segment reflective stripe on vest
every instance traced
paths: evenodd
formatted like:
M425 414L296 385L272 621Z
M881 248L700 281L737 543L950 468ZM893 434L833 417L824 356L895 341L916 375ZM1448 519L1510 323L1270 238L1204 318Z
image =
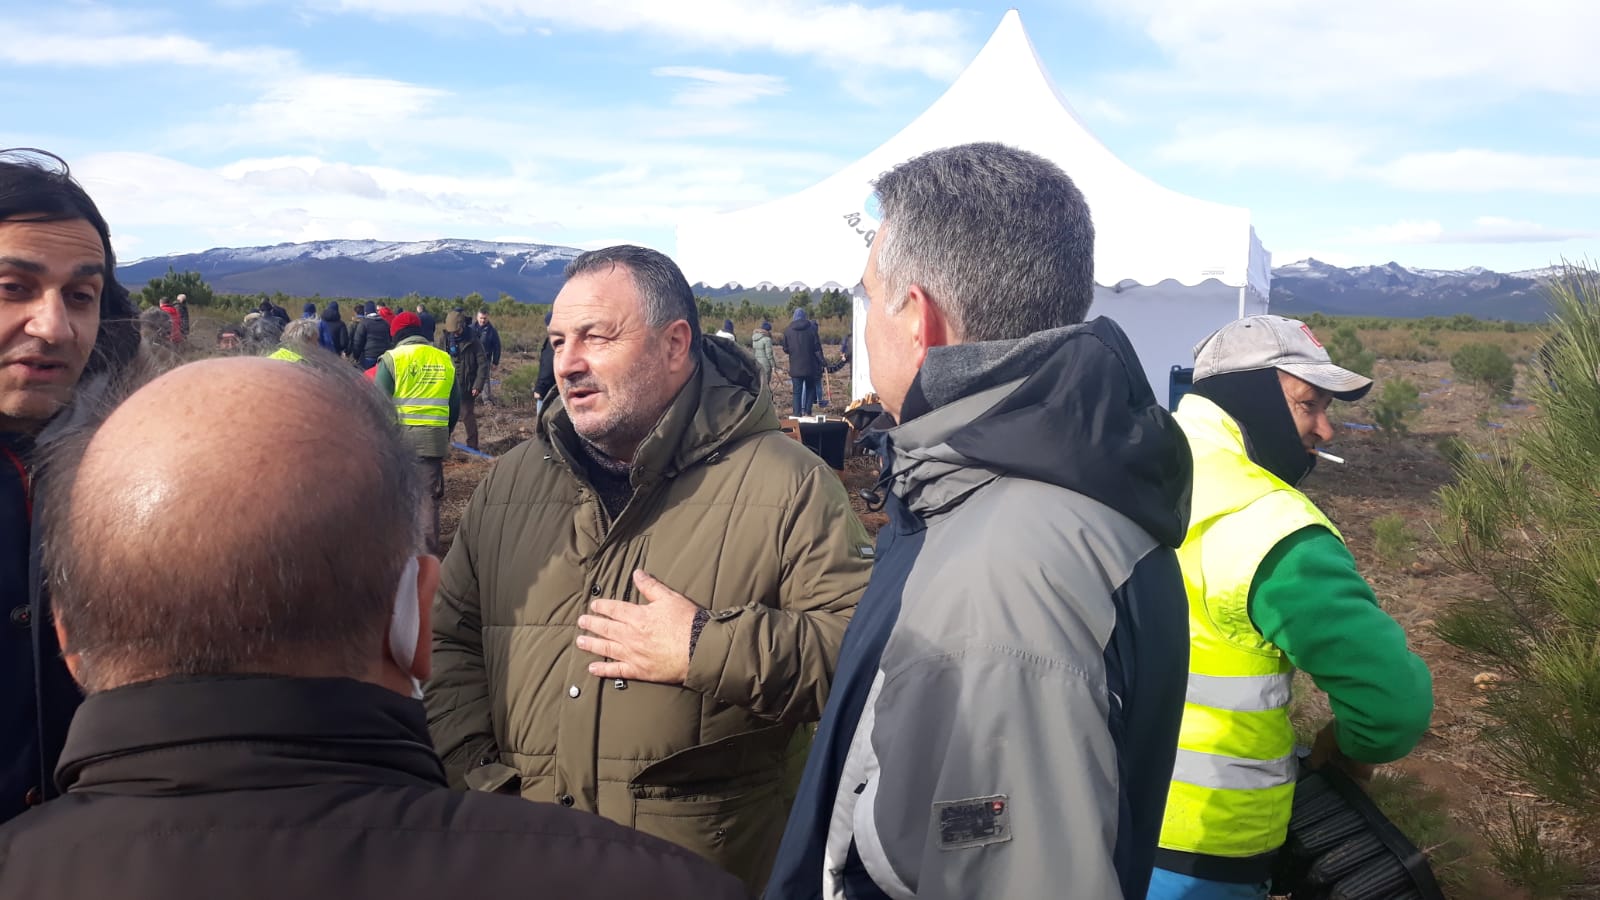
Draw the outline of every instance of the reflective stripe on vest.
M1292 782L1295 769L1295 758L1292 753L1275 759L1262 760L1216 755L1180 748L1175 761L1173 780L1197 786L1228 790L1251 790L1268 789Z
M1264 711L1288 706L1291 698L1292 674L1226 677L1191 673L1188 678L1186 701L1194 704L1241 712Z
M425 342L402 344L384 353L393 366L395 378L394 403L400 425L416 427L449 427L448 409L450 396L455 377L455 369L447 353Z
M1249 460L1237 424L1204 396L1188 395L1175 415L1188 437L1194 461L1193 491L1189 532L1178 554L1189 602L1190 670L1178 751L1160 839L1162 848L1219 857L1249 858L1277 849L1285 840L1292 804L1295 771L1294 732L1289 717L1293 671L1284 653L1261 636L1249 618L1249 590L1260 563L1280 540L1310 524L1338 532L1304 495Z
M280 347L267 357L267 358L295 362L302 362L305 357L288 348Z

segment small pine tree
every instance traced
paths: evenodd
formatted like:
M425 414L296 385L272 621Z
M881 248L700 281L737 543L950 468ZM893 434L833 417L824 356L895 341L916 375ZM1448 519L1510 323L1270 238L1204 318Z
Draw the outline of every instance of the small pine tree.
M1600 417L1600 273L1571 267L1550 288L1562 339L1551 342L1547 378L1531 379L1530 391L1542 414L1492 453L1454 455L1457 483L1440 492L1446 517L1442 538L1454 563L1485 578L1493 589L1489 597L1456 602L1435 627L1441 637L1502 679L1485 698L1493 725L1484 731L1491 758L1503 773L1594 828L1600 824L1600 568Z
M1371 377L1375 366L1376 358L1375 354L1365 348L1354 326L1346 323L1335 328L1330 338L1326 340L1325 347L1333 363L1346 369Z
M1373 403L1371 409L1375 424L1385 435L1402 435L1408 432L1410 421L1418 407L1420 392L1414 383L1403 377L1385 381L1377 399Z
M1477 342L1462 345L1450 358L1451 367L1458 379L1484 387L1495 398L1508 398L1513 391L1515 376L1514 364L1503 348L1496 344Z
M154 306L162 299L172 300L180 294L186 295L186 303L199 307L209 307L215 303L215 294L198 272L188 271L178 273L170 266L165 274L151 279L143 288L131 296L146 306Z

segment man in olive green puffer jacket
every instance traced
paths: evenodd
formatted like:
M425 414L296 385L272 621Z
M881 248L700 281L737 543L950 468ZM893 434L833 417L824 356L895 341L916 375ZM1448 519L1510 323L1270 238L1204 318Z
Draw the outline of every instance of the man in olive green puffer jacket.
M584 255L571 264L550 325L558 393L543 412L534 438L502 457L471 499L444 567L433 613L434 675L425 692L430 728L452 783L587 810L697 851L759 891L771 867L810 734L827 697L843 632L869 577L873 548L836 474L801 444L783 435L754 360L728 343L701 337L692 293L674 263L654 251L622 246Z

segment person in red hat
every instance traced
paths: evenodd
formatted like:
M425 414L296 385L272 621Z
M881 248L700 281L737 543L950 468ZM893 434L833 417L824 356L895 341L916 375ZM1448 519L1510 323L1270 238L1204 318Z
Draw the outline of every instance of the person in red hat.
M375 382L393 401L405 438L414 453L426 496L429 553L439 553L439 506L444 496L443 461L449 452L449 438L460 413L460 394L456 387L455 368L449 354L427 342L419 315L403 311L390 322L393 348L383 353L376 367Z

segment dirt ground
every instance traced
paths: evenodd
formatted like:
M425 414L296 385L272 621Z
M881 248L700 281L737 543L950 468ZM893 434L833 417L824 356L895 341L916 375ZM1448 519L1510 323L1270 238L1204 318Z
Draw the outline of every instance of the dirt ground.
M1478 734L1487 721L1482 712L1484 696L1473 682L1478 672L1431 632L1434 617L1452 600L1484 594L1486 586L1473 576L1453 570L1440 556L1432 530L1441 518L1436 492L1451 480L1451 471L1436 446L1446 436L1458 436L1482 447L1515 430L1538 413L1526 402L1494 403L1480 389L1453 382L1449 363L1379 360L1377 378L1407 377L1418 385L1423 395L1409 435L1391 437L1358 427L1372 421L1365 402L1341 407L1330 451L1347 459L1344 465L1323 462L1306 483L1307 494L1336 522L1386 610L1406 629L1414 649L1426 659L1434 675L1436 706L1432 725L1415 753L1395 766L1446 796L1445 808L1472 855L1464 864L1471 869L1471 883L1455 890L1455 897L1512 898L1523 896L1493 875L1476 836L1485 821L1503 815L1509 798L1525 803L1530 796L1523 786L1504 782L1491 773ZM485 404L479 413L483 448L498 456L532 434L532 411ZM492 463L458 451L447 465L446 534L451 532L474 487ZM1399 566L1384 562L1374 549L1373 521L1390 513L1404 517L1413 536L1413 561ZM855 510L874 534L887 517L868 510L859 492L873 485L877 474L872 458L850 459L844 478ZM1327 719L1326 697L1314 691L1303 699L1296 715L1311 723ZM837 413L849 394L848 369L828 378ZM781 411L788 409L789 387L781 352L773 387ZM1575 833L1564 836L1581 859L1600 858L1593 843ZM496 379L537 360L530 353L507 358Z

